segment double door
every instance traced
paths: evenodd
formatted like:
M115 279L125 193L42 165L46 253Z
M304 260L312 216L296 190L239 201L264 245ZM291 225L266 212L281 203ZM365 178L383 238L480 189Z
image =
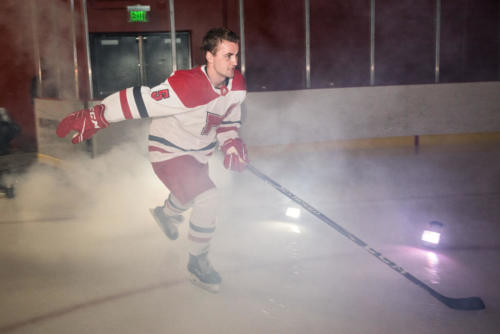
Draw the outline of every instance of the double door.
M90 46L94 99L101 99L121 89L134 86L146 86L153 87L164 81L172 72L172 58L170 33L142 33L138 34L90 34ZM191 69L191 56L189 32L176 32L176 47L177 69Z

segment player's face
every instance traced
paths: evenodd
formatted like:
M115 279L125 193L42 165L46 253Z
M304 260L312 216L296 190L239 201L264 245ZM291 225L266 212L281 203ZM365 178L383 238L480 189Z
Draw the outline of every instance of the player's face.
M230 41L223 40L219 44L216 49L216 53L214 54L207 52L207 62L208 70L212 72L216 77L216 81L223 81L227 78L232 78L234 75L234 70L238 63L238 56L239 48L238 44Z

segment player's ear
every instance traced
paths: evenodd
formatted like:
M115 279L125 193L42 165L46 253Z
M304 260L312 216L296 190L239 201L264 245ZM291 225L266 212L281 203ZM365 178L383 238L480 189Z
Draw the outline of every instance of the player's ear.
M205 59L206 57L207 64L212 63L213 63L214 56L211 52L207 51L206 50Z

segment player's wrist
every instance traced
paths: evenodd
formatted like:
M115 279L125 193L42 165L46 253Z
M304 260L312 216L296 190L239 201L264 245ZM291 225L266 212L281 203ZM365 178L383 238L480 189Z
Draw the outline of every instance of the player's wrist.
M109 126L109 122L106 119L104 113L105 115L105 109L106 109L104 104L98 104L90 109L89 112L90 119L92 122L95 128L98 129L105 128Z

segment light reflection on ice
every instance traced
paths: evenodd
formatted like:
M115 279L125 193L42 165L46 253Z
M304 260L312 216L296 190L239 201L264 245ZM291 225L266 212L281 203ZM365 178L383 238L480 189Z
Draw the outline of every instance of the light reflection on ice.
M426 254L427 260L427 264L426 269L430 274L430 278L431 284L438 284L440 283L439 258L437 254L429 250Z

